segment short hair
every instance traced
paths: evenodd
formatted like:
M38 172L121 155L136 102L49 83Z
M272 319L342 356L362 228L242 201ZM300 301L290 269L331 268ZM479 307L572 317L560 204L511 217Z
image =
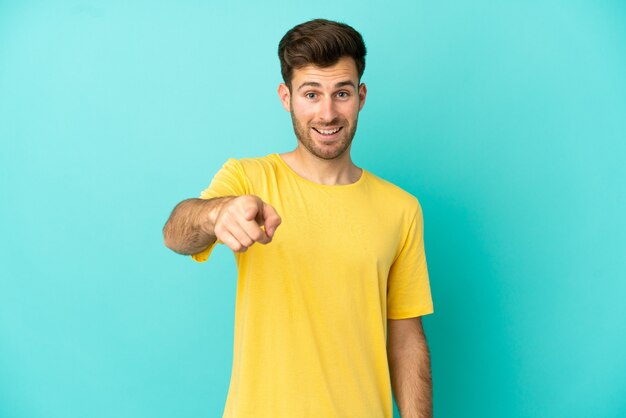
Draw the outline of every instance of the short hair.
M289 30L280 41L278 49L278 55L280 60L282 77L287 86L291 89L291 81L293 74L293 70L309 65L315 65L321 67L328 67L334 65L342 58L347 56L353 58L356 64L359 80L364 72L366 48L361 34L347 24L323 19L314 19L296 26Z

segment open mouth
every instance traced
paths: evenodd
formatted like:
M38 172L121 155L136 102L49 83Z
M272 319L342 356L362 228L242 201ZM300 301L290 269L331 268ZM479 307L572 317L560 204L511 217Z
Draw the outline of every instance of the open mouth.
M311 128L314 130L319 134L324 137L332 137L342 130L344 128L342 127L338 127L336 128L329 129L315 128Z

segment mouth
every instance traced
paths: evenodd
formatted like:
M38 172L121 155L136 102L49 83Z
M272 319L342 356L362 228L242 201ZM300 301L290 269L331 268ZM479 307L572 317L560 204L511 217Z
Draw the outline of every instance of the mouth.
M344 127L336 127L334 128L328 128L324 129L320 128L312 128L319 136L326 140L330 140L335 138L343 128Z

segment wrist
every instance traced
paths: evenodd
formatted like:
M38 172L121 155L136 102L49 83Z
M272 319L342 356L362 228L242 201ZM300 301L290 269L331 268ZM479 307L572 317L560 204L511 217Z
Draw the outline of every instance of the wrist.
M206 202L208 210L207 211L205 220L201 224L206 233L210 235L215 236L214 229L221 210L223 208L224 204L233 199L235 197L223 197L211 199Z

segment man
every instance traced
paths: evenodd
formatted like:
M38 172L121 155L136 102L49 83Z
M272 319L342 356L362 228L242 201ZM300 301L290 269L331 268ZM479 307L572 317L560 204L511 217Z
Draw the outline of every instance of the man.
M165 245L181 254L192 255L196 261L205 261L218 241L234 250L238 267L233 367L224 418L392 418L392 388L403 418L432 417L432 396L429 354L420 316L433 312L423 241L423 223L420 205L414 196L352 163L350 152L359 113L365 103L367 88L360 80L364 70L366 50L361 35L349 25L318 19L296 26L285 34L278 47L283 81L277 90L284 108L290 112L298 144L294 151L257 158L229 159L198 199L186 199L176 206L164 228Z

